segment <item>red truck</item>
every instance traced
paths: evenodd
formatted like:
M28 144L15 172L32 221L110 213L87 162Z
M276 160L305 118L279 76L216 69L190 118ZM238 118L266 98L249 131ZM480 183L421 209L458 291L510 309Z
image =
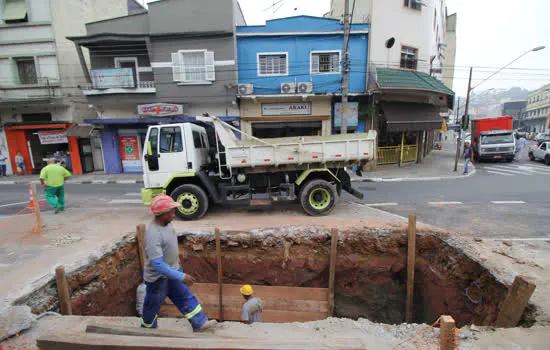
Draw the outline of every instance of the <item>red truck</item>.
M471 121L472 139L472 145L474 153L474 158L476 161L497 160L504 159L509 162L513 161L515 154L515 141L513 129L513 116L499 116L501 117L475 119Z

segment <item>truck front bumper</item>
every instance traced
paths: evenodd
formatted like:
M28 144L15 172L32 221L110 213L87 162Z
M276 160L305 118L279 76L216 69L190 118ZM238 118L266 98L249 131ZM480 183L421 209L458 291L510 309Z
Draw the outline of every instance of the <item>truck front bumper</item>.
M165 194L165 190L162 188L143 188L141 191L141 198L144 205L149 206L150 206L153 198L159 195Z
M515 154L513 153L496 153L494 154L481 154L480 153L479 158L481 161L492 160L499 160L503 159L508 160L512 160L515 158Z

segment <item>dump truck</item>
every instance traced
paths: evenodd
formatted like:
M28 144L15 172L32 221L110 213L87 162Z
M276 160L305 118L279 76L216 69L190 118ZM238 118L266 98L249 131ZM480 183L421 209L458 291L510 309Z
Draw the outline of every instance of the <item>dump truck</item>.
M501 117L483 118L479 118L471 121L472 137L472 143L474 155L475 161L500 160L504 159L509 162L513 161L515 156L515 142L514 133L512 129L513 116L499 116Z
M195 117L196 122L156 125L148 127L142 160L144 187L141 192L143 204L150 205L153 197L165 193L181 204L176 212L178 217L184 220L197 220L204 216L211 205L240 206L267 206L277 202L298 201L305 212L312 216L328 215L334 208L343 190L358 198L363 199L363 194L352 188L350 176L344 168L376 160L376 131L342 135L293 137L266 139L261 139L245 134L233 126L214 116Z

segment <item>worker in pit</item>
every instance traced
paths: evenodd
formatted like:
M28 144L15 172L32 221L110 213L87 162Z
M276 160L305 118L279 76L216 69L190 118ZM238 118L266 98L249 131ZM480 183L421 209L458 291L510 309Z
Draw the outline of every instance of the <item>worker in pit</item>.
M253 288L249 285L244 285L239 289L242 295L246 302L244 304L242 308L241 321L247 324L251 324L255 322L261 322L261 312L263 311L261 298L253 297Z
M160 308L166 297L170 298L184 316L191 324L194 331L202 330L212 327L215 321L209 322L200 304L189 288L196 281L192 276L183 272L179 265L179 253L177 235L172 222L175 217L175 210L180 205L167 195L159 195L152 200L151 211L155 217L148 227L144 239L145 259L144 278L146 285L146 291L141 322L141 327L148 328L158 328L157 319Z

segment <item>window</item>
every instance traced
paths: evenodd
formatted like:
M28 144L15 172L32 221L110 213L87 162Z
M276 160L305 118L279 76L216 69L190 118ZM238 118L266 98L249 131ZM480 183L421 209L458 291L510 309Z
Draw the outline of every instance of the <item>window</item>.
M421 11L421 5L415 0L404 0L404 6L415 10Z
M203 148L208 148L208 143L206 135L207 134L201 133Z
M542 143L540 147L540 149L545 151L547 148L547 144L546 143Z
M340 52L312 52L311 57L311 73L340 73Z
M194 84L195 83L206 83L215 81L215 76L214 53L206 50L181 50L176 53L172 53L173 80L178 82Z
M403 46L402 45L401 54L401 58L400 67L403 68L407 69L416 70L417 68L417 60L418 50L414 48Z
M116 57L114 58L115 64L115 68L127 68L132 70L132 72L133 86L129 86L132 87L139 87L139 74L138 61L136 57Z
M180 127L162 127L160 135L160 153L174 153L183 151L182 138L181 131Z
M195 148L198 149L203 148L201 144L201 137L199 132L197 131L192 131L192 132L194 143Z
M156 157L158 154L158 128L153 128L150 132L148 141L151 145L152 157L149 157L147 154L147 148L145 148L143 154L146 154L147 156L145 159L147 160L149 170L152 171L157 171L159 170L159 166L158 157Z
M25 58L16 58L15 61L17 65L19 80L20 84L28 85L31 84L36 84L38 83L36 67L34 59L35 58L29 57Z
M3 19L7 24L14 23L23 23L28 22L28 17L26 5L25 0L5 0L4 4Z
M267 76L288 75L288 57L286 53L272 53L268 54L258 54L258 76Z

